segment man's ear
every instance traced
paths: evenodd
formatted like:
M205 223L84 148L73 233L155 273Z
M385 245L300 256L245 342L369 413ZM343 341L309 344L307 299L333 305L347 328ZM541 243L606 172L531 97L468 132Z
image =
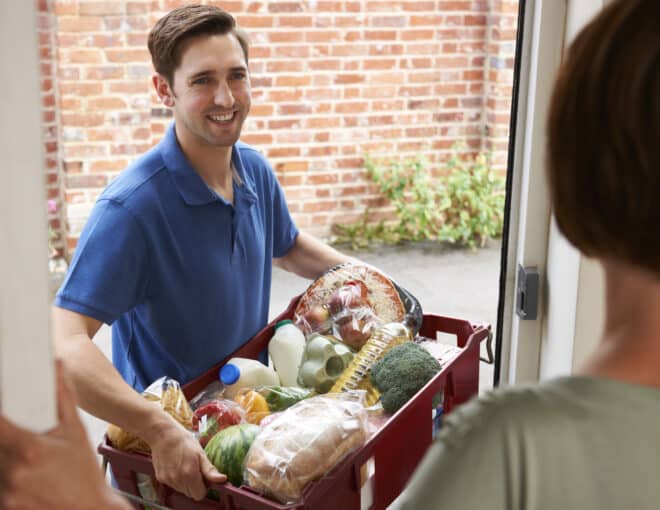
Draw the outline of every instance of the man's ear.
M175 96L167 80L164 76L159 73L154 73L152 77L152 82L155 88L157 94L161 102L166 106L170 107L174 106L174 100Z

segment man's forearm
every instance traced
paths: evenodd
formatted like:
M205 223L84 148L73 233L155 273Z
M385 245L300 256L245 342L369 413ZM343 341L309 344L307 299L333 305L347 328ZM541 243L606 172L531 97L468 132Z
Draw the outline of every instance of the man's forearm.
M91 414L140 437L149 443L159 430L173 424L171 419L157 407L146 400L127 384L98 347L84 333L56 340L56 355L63 360L75 386L80 407Z
M348 262L358 262L357 260L338 251L308 234L300 232L296 240L294 245L287 255L281 258L274 260L275 264L284 269L305 278L314 279L318 277L332 267Z

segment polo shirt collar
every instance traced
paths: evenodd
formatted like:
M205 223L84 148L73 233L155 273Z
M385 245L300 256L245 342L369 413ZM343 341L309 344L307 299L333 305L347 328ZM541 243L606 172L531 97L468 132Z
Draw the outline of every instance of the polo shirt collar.
M208 186L190 164L182 150L176 137L175 124L171 123L159 145L160 152L166 167L170 174L179 193L186 204L192 206L204 205L219 201L226 204L225 200ZM251 181L246 176L238 150L235 144L232 150L232 162L243 184L237 185L234 181L234 204L236 208L246 208L256 203L257 197Z

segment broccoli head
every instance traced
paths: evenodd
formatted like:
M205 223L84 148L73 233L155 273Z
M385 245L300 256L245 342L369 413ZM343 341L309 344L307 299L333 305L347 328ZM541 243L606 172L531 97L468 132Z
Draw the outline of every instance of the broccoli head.
M371 382L381 393L381 402L385 411L389 413L394 413L416 394L441 368L440 363L426 350L413 342L406 342L391 349L378 361L371 367Z

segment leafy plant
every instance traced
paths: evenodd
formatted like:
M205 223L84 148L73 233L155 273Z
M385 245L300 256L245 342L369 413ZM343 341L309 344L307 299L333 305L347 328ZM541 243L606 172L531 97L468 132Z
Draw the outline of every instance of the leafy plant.
M488 239L498 237L502 234L505 196L504 179L492 172L489 155L481 154L472 159L460 157L456 147L446 165L450 171L445 179L440 180L438 193L443 219L438 235L439 240L475 247L483 247Z
M368 176L376 185L385 198L394 206L396 221L375 223L370 221L370 212L368 208L358 222L342 225L334 225L335 243L350 243L353 249L368 247L373 242L393 244L426 240L450 242L471 247L483 246L488 239L501 235L503 220L504 194L504 179L493 172L488 155L480 154L475 158L468 158L460 154L461 145L455 144L447 164L448 174L436 179L432 178L428 163L422 156L406 161L377 162L366 155L364 164Z

